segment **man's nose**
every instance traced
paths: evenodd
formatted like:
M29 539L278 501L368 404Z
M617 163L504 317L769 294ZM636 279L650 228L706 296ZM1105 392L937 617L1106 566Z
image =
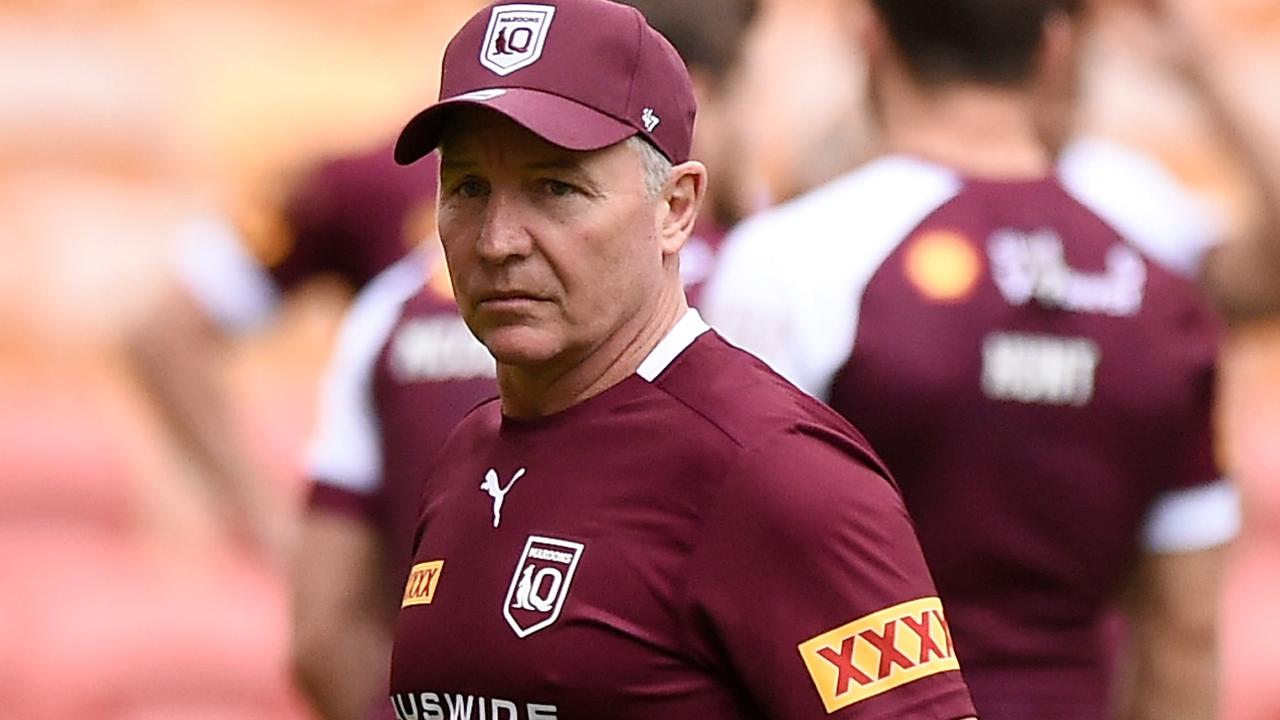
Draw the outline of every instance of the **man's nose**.
M519 198L509 193L493 192L486 204L484 221L480 232L478 252L481 258L488 263L500 265L512 260L530 255L532 248L532 243L524 219L525 210Z

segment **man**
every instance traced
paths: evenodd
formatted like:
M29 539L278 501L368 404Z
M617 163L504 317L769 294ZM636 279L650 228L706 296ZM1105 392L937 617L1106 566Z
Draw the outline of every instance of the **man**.
M863 33L881 122L891 154L775 212L748 221L727 243L723 264L708 290L707 312L729 337L859 425L896 474L952 621L952 631L982 718L1104 718L1111 703L1104 621L1112 601L1128 593L1134 630L1130 717L1210 718L1215 695L1214 618L1222 552L1239 524L1234 492L1220 477L1213 458L1211 416L1217 330L1190 282L1153 263L1127 238L1062 188L1037 123L1037 84L1070 63L1071 26L1055 1L877 0Z
M194 219L183 230L174 280L164 298L134 334L130 352L144 385L158 404L179 447L193 460L197 473L207 482L236 536L254 551L280 560L284 557L291 521L282 503L254 470L232 417L228 396L221 378L229 341L265 324L275 313L284 297L318 277L334 276L356 291L401 256L421 237L420 215L430 224L435 179L430 171L406 172L393 164L388 146L327 160L310 169L289 188L279 217L270 220L266 215L234 225L222 217Z
M684 301L677 253L690 234L705 194L706 168L688 157L695 111L690 80L677 54L633 9L603 0L563 0L540 4L494 4L474 16L451 41L443 62L441 100L410 121L397 146L397 160L410 163L439 145L441 153L440 233L458 305L469 327L496 359L500 398L470 412L446 444L426 485L414 554L396 632L391 675L392 702L399 717L612 718L959 718L973 715L941 613L898 495L881 465L849 426L710 331Z
M377 702L378 710L389 710L384 696L392 625L411 562L413 533L422 486L449 431L472 407L495 395L494 360L464 325L454 303L448 275L434 234L424 245L375 279L358 295L344 323L328 378L310 469L314 487L304 516L296 569L294 665L298 678L323 716L333 720L355 720ZM668 0L630 0L687 60L699 113L692 154L717 158L716 168L735 168L734 154L742 155L735 131L741 124L729 109L739 53L756 9L755 0L709 0L693 8ZM680 269L687 296L695 295L710 271L724 222L732 222L738 213L733 183L718 183L709 191L692 235L680 249Z

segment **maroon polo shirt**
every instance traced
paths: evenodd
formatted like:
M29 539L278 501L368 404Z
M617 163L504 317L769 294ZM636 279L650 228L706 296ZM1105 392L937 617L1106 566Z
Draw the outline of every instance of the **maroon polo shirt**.
M426 484L417 542L395 636L391 681L392 704L399 718L571 719L686 718L881 718L951 720L973 714L942 611L899 494L882 465L851 426L748 355L726 344L691 311L632 376L600 394L555 415L533 420L505 419L496 400L470 412L447 443Z

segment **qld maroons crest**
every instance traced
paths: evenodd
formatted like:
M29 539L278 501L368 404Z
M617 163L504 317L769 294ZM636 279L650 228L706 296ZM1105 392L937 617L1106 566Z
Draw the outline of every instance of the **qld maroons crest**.
M522 638L549 626L557 620L569 591L572 579L584 547L581 543L530 535L516 567L506 598L504 616L513 631Z
M499 76L504 76L537 62L542 54L547 35L555 13L555 6L528 4L513 4L495 7L492 11L480 57L481 64Z

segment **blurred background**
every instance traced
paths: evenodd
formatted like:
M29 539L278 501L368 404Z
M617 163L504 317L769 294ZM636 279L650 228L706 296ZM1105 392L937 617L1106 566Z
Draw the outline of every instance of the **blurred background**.
M0 5L0 720L95 718L101 720L311 718L288 676L288 560L251 551L221 519L220 502L141 385L126 352L131 338L162 302L184 230L200 217L226 218L258 258L270 258L289 179L319 158L374 148L433 97L443 43L482 2L471 0L4 0ZM1235 333L1223 366L1221 453L1245 492L1247 525L1233 553L1223 625L1223 717L1232 720L1280 719L1280 489L1280 327L1262 324ZM768 0L751 42L741 101L750 117L746 183L758 196L783 200L856 164L870 153L860 61L841 33L836 0ZM302 507L302 449L312 429L317 383L349 290L322 278L291 294L270 321L236 337L220 370L230 391L229 413L258 475L271 485L270 511L286 528ZM1156 155L1229 221L1243 213L1240 179L1213 141L1198 109L1135 40L1122 2L1105 2L1093 42L1084 125L1092 131ZM1190 0L1190 5L1231 63L1236 91L1280 138L1280 0Z

